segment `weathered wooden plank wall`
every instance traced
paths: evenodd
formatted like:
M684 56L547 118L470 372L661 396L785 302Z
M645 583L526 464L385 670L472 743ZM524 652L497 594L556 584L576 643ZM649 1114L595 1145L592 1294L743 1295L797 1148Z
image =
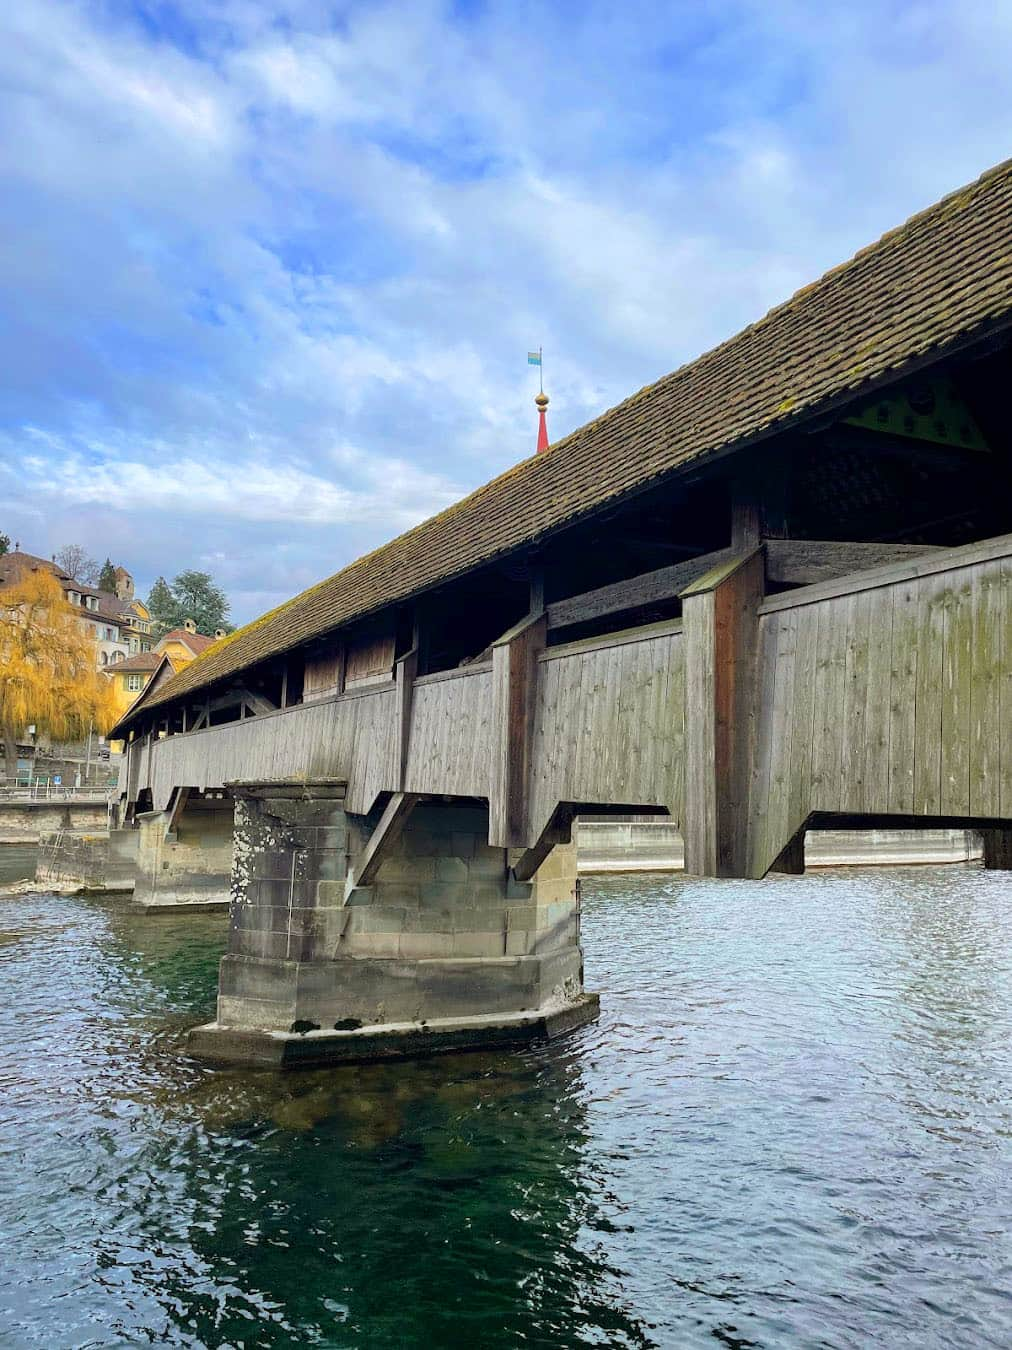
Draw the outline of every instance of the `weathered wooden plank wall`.
M462 796L488 797L490 792L491 760L491 670L467 668L416 680L412 703L405 791L419 793L443 793Z
M539 659L532 747L528 837L537 839L560 801L612 804L649 804L667 809L679 824L682 816L684 719L684 655L679 624L651 625L617 639L580 643L548 650Z
M856 816L922 816L1002 822L1012 817L1012 536L770 597L752 611L755 660L727 659L727 671L744 677L753 699L726 698L715 713L753 723L754 735L734 739L749 748L747 870L762 876L813 811ZM131 798L150 784L156 809L166 809L175 787L209 788L234 779L296 775L348 777L348 809L366 813L382 792L402 791L489 798L491 820L504 812L500 750L513 744L509 709L496 694L494 669L486 665L413 679L410 699L392 683L131 748L128 775ZM535 845L560 802L663 807L684 829L686 794L699 788L686 774L686 737L706 729L686 714L686 634L677 620L544 650L533 661L529 766L520 798L526 803L525 846ZM405 772L402 779L398 707L407 725Z
M358 812L368 811L381 791L391 789L394 772L394 691L390 689L336 699L169 738L154 744L150 777L155 810L166 810L174 787L183 785L203 789L217 787L230 780L283 777L292 775L325 776L348 775L348 809Z
M992 556L941 571L880 582L850 594L781 596L763 606L759 619L758 742L751 808L751 870L760 876L812 811L862 815L909 815L1000 819L1012 815L1012 556Z

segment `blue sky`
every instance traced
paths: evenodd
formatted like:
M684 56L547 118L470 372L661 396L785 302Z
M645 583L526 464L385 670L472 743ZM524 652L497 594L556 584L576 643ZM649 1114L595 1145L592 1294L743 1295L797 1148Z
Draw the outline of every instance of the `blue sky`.
M527 348L543 344L553 440L733 332L907 216L1012 152L1012 4L977 0L672 3L325 3L314 0L21 0L0 9L0 529L42 555L72 541L130 567L144 592L156 575L198 566L217 575L243 622L435 511L532 451L536 429Z

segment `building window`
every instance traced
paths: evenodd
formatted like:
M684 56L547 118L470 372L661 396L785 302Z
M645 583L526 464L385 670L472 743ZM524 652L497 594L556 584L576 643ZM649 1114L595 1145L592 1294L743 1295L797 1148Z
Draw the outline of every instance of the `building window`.
M142 676L139 674L129 674L127 677L127 689L131 692L139 692L143 686Z
M105 666L108 662L108 658L107 653L104 651L100 653L100 659L101 665Z
M106 640L110 641L114 639L113 629L110 627L105 627L105 634Z

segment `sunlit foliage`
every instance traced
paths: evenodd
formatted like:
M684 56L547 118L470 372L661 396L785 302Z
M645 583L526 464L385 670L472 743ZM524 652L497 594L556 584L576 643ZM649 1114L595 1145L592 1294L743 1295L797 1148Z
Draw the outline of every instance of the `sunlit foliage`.
M57 579L50 572L41 570L24 572L15 584L0 592L0 726L3 732L7 777L13 777L16 770L16 742L29 724L55 739L70 740L85 736L90 727L103 734L116 719L112 682L96 669L96 645L77 613L65 599Z

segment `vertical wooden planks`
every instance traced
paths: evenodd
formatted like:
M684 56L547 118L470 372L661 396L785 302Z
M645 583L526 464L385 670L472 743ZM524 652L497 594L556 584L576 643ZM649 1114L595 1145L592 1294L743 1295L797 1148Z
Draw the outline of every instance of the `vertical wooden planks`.
M543 613L530 615L493 646L493 721L496 743L493 755L493 775L489 812L489 843L507 848L527 845L528 783L538 670L538 654L544 648L548 622Z
M856 748L855 758L863 758L860 810L871 813L884 813L888 811L890 768L890 719L892 667L892 634L894 610L892 588L867 592L867 652L864 700L864 744Z
M753 762L751 768L747 816L749 840L749 875L763 874L768 864L769 796L774 733L774 707L777 692L778 668L776 659L781 616L777 614L763 617L759 622L757 645L755 704L756 721Z
M850 596L827 601L821 608L818 637L819 643L816 689L817 706L812 785L812 808L827 811L837 811L839 800L843 705L846 665L846 650L849 622Z
M714 767L716 758L715 649L714 605L712 595L687 597L683 605L685 656L685 714L686 726L685 797L683 813L683 831L686 853L686 870L699 875L715 875L717 864L717 806Z
M942 685L945 639L945 608L947 581L943 573L922 579L919 585L917 645L918 649L915 705L913 810L915 814L938 815L941 809L942 721Z
M947 815L966 815L969 810L971 693L973 665L973 614L972 569L962 569L950 576L945 605L945 638L943 670L941 735L942 740L941 813Z
M1012 556L1001 559L1001 586L999 606L1002 617L998 705L999 727L999 814L1006 819L1012 819Z
M804 606L795 611L797 622L792 734L790 756L790 787L786 819L788 831L796 830L807 817L811 808L811 789L814 727L816 711L816 673L821 606Z
M866 754L866 724L869 670L869 640L872 606L879 593L867 590L852 597L849 605L844 674L843 719L841 727L839 809L860 812L864 810L864 789Z
M756 649L759 634L757 612L763 589L764 565L761 549L715 570L683 593L683 633L686 639L686 791L683 818L687 871L708 875L745 875L749 862L749 799L755 741Z
M918 642L919 584L915 581L904 581L891 588L892 612L889 706L888 776L886 812L909 815L914 809L914 776L915 730Z
M973 570L972 583L973 610L972 667L970 724L969 809L971 816L996 817L1000 814L1000 762L1002 733L1000 703L1003 616L1001 606L1001 561L977 565Z
M779 621L775 652L776 674L771 723L768 796L768 806L763 842L763 861L767 866L778 856L794 831L790 816L791 766L797 695L797 655L799 616L797 611L787 611L775 616Z

